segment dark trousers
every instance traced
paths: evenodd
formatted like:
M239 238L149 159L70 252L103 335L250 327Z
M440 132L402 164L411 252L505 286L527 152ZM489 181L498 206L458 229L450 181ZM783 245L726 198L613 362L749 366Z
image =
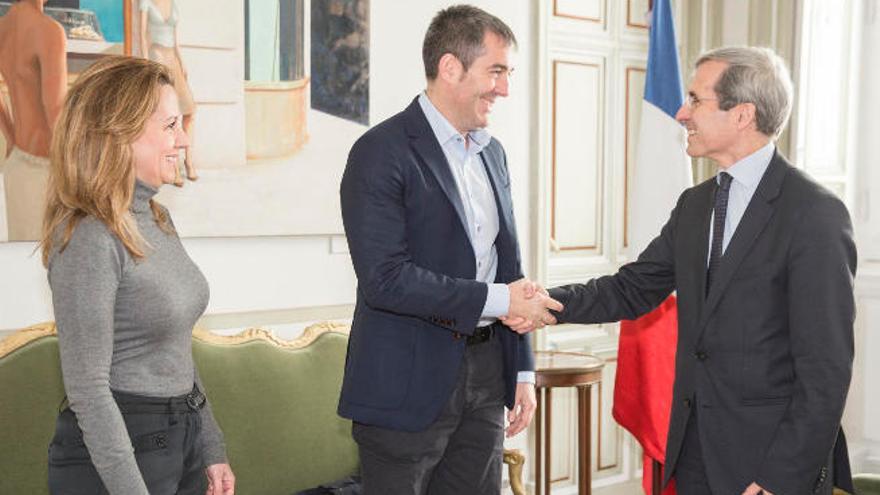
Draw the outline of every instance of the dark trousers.
M496 334L488 342L467 346L454 390L437 420L426 430L418 432L397 431L358 423L353 424L353 437L359 446L364 495L496 495L500 494L504 427L504 405L505 393L501 344Z
M113 393L117 400L124 399L132 411L123 411L123 416L134 450L136 461L149 491L153 495L203 495L208 487L198 439L201 428L201 419L197 410L156 412L154 407L147 412L136 412L138 400L155 402L156 398L144 398L132 395ZM48 462L48 481L50 493L54 495L104 495L108 493L92 462L74 413L66 407L57 417L55 434L49 447Z
M707 477L699 437L699 433L696 418L696 411L692 409L686 428L681 450L675 468L674 475L677 495L712 495Z
M712 495L707 476L703 458L702 450L699 440L699 431L696 419L696 411L694 408L691 413L687 424L680 454L676 465L674 475L677 495ZM823 474L822 479L817 481L813 493L817 495L831 495L833 490L832 477ZM824 472L833 472L832 468L823 468ZM833 460L829 457L828 466L833 466ZM845 438L843 444L845 450ZM745 490L746 486L741 489Z

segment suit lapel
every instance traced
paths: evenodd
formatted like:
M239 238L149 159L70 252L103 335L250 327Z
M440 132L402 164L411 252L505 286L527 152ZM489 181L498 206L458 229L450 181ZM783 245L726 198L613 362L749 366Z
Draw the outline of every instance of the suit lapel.
M510 233L512 230L513 221L510 217L510 209L511 199L509 196L509 189L505 186L510 183L502 166L502 161L491 149L488 144L479 154L482 160L492 187L493 188L495 201L500 223L499 222L500 232Z
M434 175L453 207L468 238L470 237L467 221L462 200L450 168L442 149L416 98L407 109L408 120L407 125L407 130L412 140L412 147Z
M709 318L720 301L725 290L739 266L763 231L775 210L774 201L778 196L787 171L787 163L776 151L752 198L722 258L716 275L710 288L702 314L699 327L701 335ZM705 265L706 258L704 256L701 261ZM708 224L705 230L708 234Z
M510 181L501 147L490 143L479 153L493 190L499 222L499 232L495 242L498 255L498 266L495 282L500 283L508 283L522 276L517 238L512 209L512 202L509 185Z
M703 205L698 221L699 230L695 247L697 251L694 270L698 283L700 301L705 302L705 299L707 278L706 274L709 244L709 226L712 217L711 215L714 204L714 196L718 186L715 182L712 188L707 188L708 194L697 203Z

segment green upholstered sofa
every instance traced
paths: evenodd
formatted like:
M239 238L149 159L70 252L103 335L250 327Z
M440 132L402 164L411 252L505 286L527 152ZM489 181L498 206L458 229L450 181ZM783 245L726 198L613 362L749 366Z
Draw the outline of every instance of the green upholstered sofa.
M880 495L880 474L857 474L853 477L855 492L856 495Z
M292 341L282 340L262 329L250 329L234 336L220 336L198 329L193 332L194 357L217 420L225 435L229 459L237 478L237 493L245 495L285 495L355 474L358 466L357 448L350 435L350 422L337 417L336 411L347 342L347 326L323 322L307 328L301 337ZM53 433L55 419L64 396L54 324L48 323L20 330L0 341L0 495L38 495L47 493L46 479L47 449ZM521 471L524 458L517 452L505 452L505 461L510 465L511 483L514 493L522 493Z
M356 445L350 437L350 423L335 414L347 340L346 326L323 324L308 328L301 338L286 342L263 330L253 329L232 337L223 337L198 330L194 332L194 356L217 420L225 434L229 459L237 478L237 493L248 494L285 495L354 474L358 464ZM53 432L55 418L64 396L54 325L45 324L21 330L0 342L0 494L38 495L47 492L46 479L47 448Z

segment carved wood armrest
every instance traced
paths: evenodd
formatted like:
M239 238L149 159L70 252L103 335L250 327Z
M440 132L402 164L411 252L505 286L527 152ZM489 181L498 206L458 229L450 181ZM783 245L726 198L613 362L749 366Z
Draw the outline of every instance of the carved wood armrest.
M525 462L525 455L521 453L518 449L505 449L503 455L503 462L508 465L509 473L509 478L511 489L514 495L526 495L525 485L522 478L523 474L523 469Z

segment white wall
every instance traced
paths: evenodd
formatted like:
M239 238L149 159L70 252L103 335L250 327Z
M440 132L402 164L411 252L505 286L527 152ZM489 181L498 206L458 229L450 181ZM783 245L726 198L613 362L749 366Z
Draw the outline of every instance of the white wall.
M880 68L876 63L876 55L880 49L880 2L876 0L863 0L861 7L865 10L855 18L861 23L861 45L857 71L860 75L855 107L859 109L855 119L855 150L856 198L853 212L859 252L859 273L856 284L857 294L856 356L853 380L844 417L844 426L850 439L850 452L855 471L880 472L880 396L876 393L880 385L880 362L871 358L880 355L880 259L880 172L877 167L880 162L880 149L877 145L878 125L877 112L880 107L880 97L876 90L880 82Z
M184 244L209 281L212 293L208 314L351 304L355 301L355 278L343 242L332 243L329 237L250 237L241 238L185 239ZM421 57L421 41L430 19L438 9L457 2L439 0L408 2L372 0L370 13L371 33L370 87L371 123L375 124L401 110L425 87ZM513 194L524 261L528 264L529 212L529 172L532 154L532 89L534 77L530 63L534 34L530 2L495 0L471 1L505 20L514 30L523 49L514 61L516 68L511 98L497 102L489 129L505 144L511 168ZM52 318L50 294L38 255L32 256L34 243L0 243L0 330L13 329ZM205 33L203 23L193 26L198 32L186 33L187 23L181 23L181 39L192 43L183 56L195 62L198 50L209 51L218 43ZM242 0L224 0L212 4L211 17L243 19ZM234 34L238 45L220 54L242 61L243 29ZM191 76L194 86L208 77ZM204 117L197 125L211 126ZM200 145L210 138L198 135ZM229 34L216 33L225 40ZM326 194L339 194L335 189Z

